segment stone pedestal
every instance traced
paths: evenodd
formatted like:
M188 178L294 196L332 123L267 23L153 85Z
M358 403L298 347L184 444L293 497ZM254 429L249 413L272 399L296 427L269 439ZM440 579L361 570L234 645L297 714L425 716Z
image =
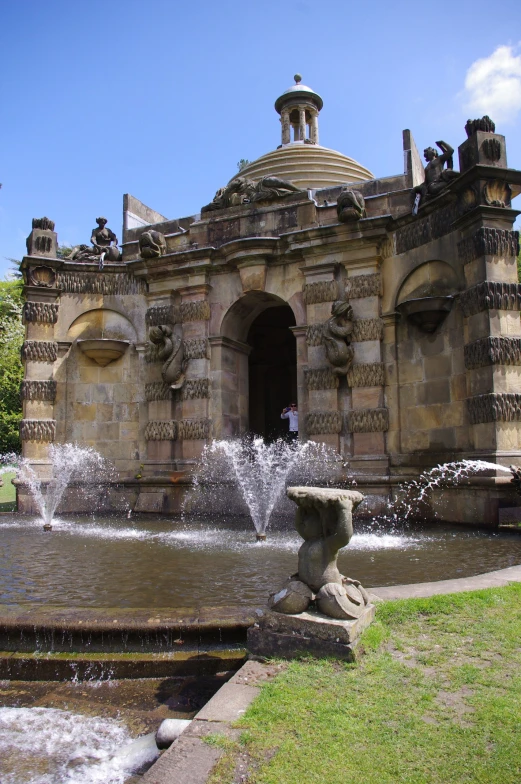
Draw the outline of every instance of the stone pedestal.
M259 610L259 620L248 629L247 646L251 654L266 657L277 657L285 659L298 658L305 655L311 655L317 657L332 657L348 661L355 661L355 651L359 636L371 624L375 614L375 606L369 603L357 620L347 621L336 620L313 610L296 615L287 615L269 610Z

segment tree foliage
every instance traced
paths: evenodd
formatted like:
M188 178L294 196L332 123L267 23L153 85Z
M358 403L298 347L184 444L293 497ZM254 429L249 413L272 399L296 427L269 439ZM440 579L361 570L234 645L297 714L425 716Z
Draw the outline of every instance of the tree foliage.
M249 165L250 165L251 161L243 158L238 161L237 166L239 172L240 172Z
M23 375L23 370L20 353L25 331L22 322L22 280L5 280L0 282L0 452L20 452L21 444L19 436L19 424L22 414L22 409L19 391Z

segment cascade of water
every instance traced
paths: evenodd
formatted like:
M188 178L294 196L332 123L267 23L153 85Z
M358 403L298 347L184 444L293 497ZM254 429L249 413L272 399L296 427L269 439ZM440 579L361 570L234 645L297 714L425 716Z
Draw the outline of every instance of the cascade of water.
M454 486L473 475L485 471L498 471L512 474L512 468L481 460L461 460L438 465L431 469L422 473L416 480L402 484L400 488L401 496L395 501L393 513L390 519L407 522L417 515L428 498L429 494L433 489Z
M33 465L26 459L16 455L4 455L1 459L3 464L2 472L16 471L18 481L29 488L46 528L50 526L57 508L67 488L73 483L78 483L77 493L84 503L94 510L100 500L100 486L115 479L115 470L112 464L92 448L67 443L50 445L48 454L51 467L51 476L48 481L39 476Z
M300 484L325 484L342 482L344 464L338 454L323 444L312 442L288 442L282 439L267 444L261 437L247 438L232 440L215 440L204 449L193 482L193 490L186 502L185 510L202 512L204 505L201 501L207 488L222 485L236 487L252 519L259 540L266 539L266 531L270 518L288 483L295 480Z

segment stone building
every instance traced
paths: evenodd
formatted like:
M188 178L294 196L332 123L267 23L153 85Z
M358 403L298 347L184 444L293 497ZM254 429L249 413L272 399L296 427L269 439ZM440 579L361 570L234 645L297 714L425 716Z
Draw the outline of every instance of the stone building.
M114 461L122 479L121 491L136 510L177 510L191 468L208 440L255 432L269 438L281 433L280 410L294 398L298 398L301 438L326 442L347 457L358 488L370 496L370 508L377 509L396 492L396 484L442 462L474 457L506 465L521 461L521 288L517 280L518 239L510 200L521 191L521 172L507 168L505 140L488 117L466 123L467 138L459 147L459 173L453 169L453 149L443 141L425 151L425 169L409 130L403 132L404 174L379 178L349 157L319 145L318 120L323 101L296 76L296 83L274 103L281 120L281 145L242 169L197 216L170 220L125 194L122 251L101 217L88 245L76 247L68 259L57 258L57 237L51 220L35 219L22 266L26 284L22 441L25 455L44 472L49 441L88 443ZM445 490L437 509L443 519L496 525L506 507L515 505L507 479L493 473L455 491ZM20 488L20 507L30 503Z

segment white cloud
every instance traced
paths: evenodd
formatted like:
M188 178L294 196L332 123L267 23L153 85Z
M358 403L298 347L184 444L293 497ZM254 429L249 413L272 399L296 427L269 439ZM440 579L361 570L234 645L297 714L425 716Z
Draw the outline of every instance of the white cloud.
M489 114L494 121L512 121L521 109L521 54L515 55L516 47L504 45L499 47L488 57L476 60L468 69L465 81L465 95L466 101L465 108L479 115Z

